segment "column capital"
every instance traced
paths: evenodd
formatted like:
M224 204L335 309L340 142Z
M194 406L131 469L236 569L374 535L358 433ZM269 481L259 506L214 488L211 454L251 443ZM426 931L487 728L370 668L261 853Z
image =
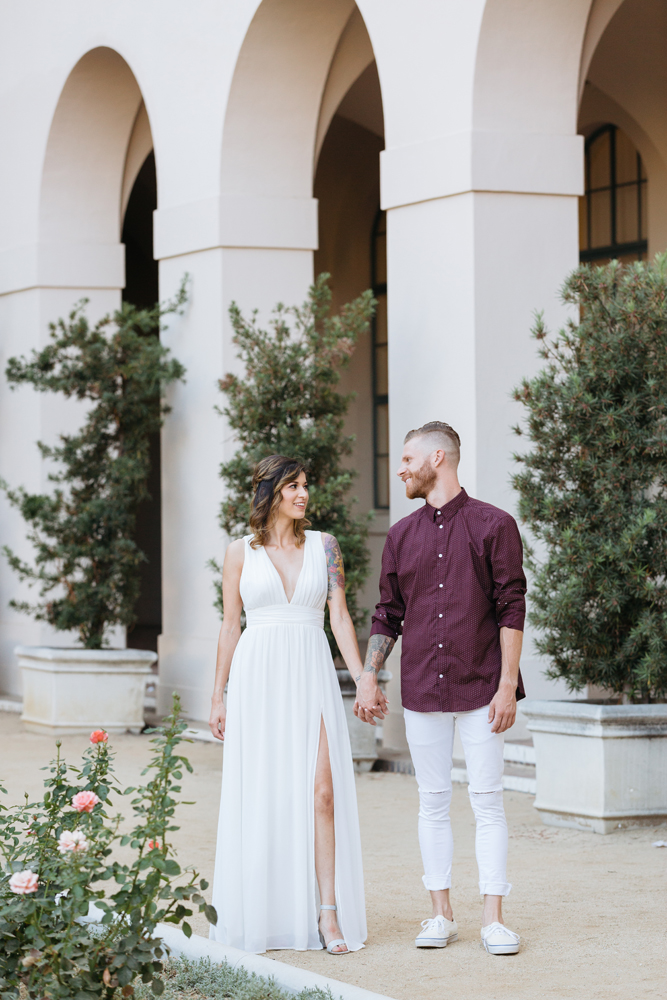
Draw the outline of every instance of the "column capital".
M381 206L386 209L472 192L497 192L573 196L582 195L584 190L583 165L583 137L578 135L555 135L474 131L464 131L427 140L421 143L385 150L381 155Z
M33 243L0 251L0 296L33 288L122 289L125 285L125 248L123 244L87 244Z
M157 260L219 247L315 250L318 246L317 200L312 198L269 197L223 194L217 196L157 210L154 214L154 255Z

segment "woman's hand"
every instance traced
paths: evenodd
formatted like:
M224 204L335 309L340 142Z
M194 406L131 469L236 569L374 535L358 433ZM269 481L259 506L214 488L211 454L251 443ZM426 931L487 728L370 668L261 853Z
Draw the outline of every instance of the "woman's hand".
M224 741L225 728L226 722L226 708L222 699L216 699L212 701L212 707L209 722L209 726L214 737L220 741Z

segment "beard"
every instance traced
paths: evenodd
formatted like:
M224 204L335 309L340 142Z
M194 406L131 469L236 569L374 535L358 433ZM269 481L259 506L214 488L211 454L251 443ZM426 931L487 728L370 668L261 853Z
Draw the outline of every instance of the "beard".
M437 475L436 470L428 466L425 461L420 469L412 473L410 483L406 485L406 495L408 499L416 499L421 498L425 499L435 484L437 479Z

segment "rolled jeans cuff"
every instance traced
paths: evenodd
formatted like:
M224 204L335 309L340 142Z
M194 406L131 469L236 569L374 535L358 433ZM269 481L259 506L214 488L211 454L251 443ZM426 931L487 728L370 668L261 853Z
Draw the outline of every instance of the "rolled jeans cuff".
M479 887L480 895L493 895L506 896L510 893L512 886L510 883L502 882L483 882L479 881Z
M451 888L451 876L432 876L423 875L422 880L425 887L428 891L439 891Z

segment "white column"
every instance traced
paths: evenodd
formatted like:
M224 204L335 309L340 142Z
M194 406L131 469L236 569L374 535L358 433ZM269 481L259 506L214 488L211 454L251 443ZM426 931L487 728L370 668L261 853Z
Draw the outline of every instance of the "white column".
M462 439L461 481L470 494L513 512L517 504L508 480L516 467L511 454L523 446L510 430L523 416L510 394L523 376L534 374L540 362L530 332L536 310L543 310L548 324L557 329L567 315L557 295L565 277L578 263L577 196L583 192L583 140L577 136L464 132L382 153L382 204L388 211L389 360L390 443L392 471L398 464L405 432L431 419L445 420L457 429ZM533 696L558 696L554 686L543 679L529 640L522 669ZM407 501L399 479L392 477L391 523L408 514L420 501Z
M118 307L124 280L124 247L119 244L60 245L43 243L5 250L0 256L0 475L11 487L23 486L32 493L52 489L47 478L52 463L44 463L35 443L39 440L56 445L59 434L74 431L81 425L85 412L82 404L48 393L36 393L29 385L10 390L4 374L8 359L13 356L27 356L47 343L49 322L68 316L74 304L83 298L90 299L85 311L91 323ZM3 556L0 560L0 691L21 696L21 679L14 652L16 644L46 644L54 646L78 645L78 635L59 632L9 608L7 603L13 598L35 602L38 598L37 589L21 585ZM34 562L34 549L26 538L26 524L1 495L2 541L28 562ZM124 646L124 630L116 630L112 638L113 646Z
M185 713L192 719L208 719L220 620L214 606L214 574L206 565L211 556L222 562L227 541L217 522L224 487L219 475L220 462L230 458L236 446L224 421L214 408L225 404L217 383L228 370L240 370L228 317L229 304L235 300L247 315L256 307L264 321L277 302L301 303L312 280L312 253L317 241L317 205L313 199L224 197L159 210L155 216L155 255L160 261L161 299L172 295L186 272L190 274L189 300L183 317L173 317L162 339L187 369L186 382L172 387L169 399L174 411L167 417L162 436L163 632L159 642L159 710L165 711L175 690L181 695Z

